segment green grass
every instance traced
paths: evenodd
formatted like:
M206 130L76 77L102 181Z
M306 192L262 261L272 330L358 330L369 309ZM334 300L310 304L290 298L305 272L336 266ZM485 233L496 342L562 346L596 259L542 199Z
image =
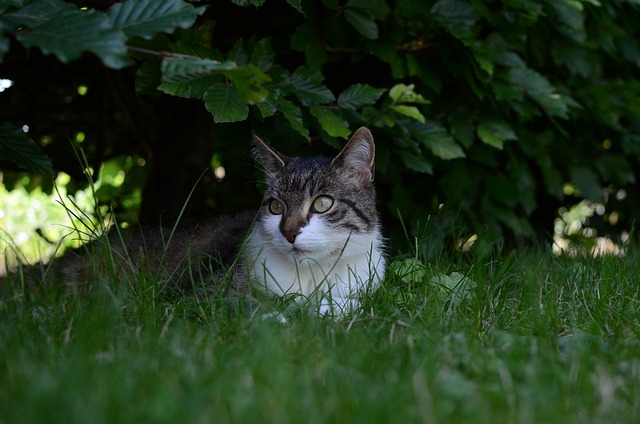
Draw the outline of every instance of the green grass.
M301 423L343 422L348 423L470 422L475 423L640 423L640 257L633 251L626 257L557 257L543 250L514 254L441 255L427 264L412 258L394 261L384 287L365 301L366 314L339 321L315 317L282 305L261 305L257 311L230 308L214 298L209 301L166 297L150 284L107 286L90 296L64 294L54 291L24 298L3 299L0 308L0 423L238 422ZM263 318L272 308L290 313L287 325Z

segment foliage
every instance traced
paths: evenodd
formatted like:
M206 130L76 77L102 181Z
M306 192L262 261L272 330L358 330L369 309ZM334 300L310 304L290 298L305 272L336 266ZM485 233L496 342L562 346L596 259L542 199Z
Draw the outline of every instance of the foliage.
M131 271L112 280L98 278L92 293L63 293L63 284L36 293L0 299L0 386L0 405L4 421L27 423L65 423L149 421L176 422L352 422L356 423L425 422L636 423L640 417L640 345L639 262L636 250L627 257L556 257L548 251L533 251L503 256L482 252L467 257L440 250L436 260L427 262L419 255L394 262L382 288L366 300L365 314L341 321L317 318L279 304L264 302L258 310L232 309L238 304L228 299L171 299L159 289L163 282ZM290 314L286 326L271 317L272 312Z
M441 225L447 227L450 215L458 215L480 235L506 232L517 239L550 235L558 208L585 199L606 204L607 214L615 207L621 226L640 216L634 188L640 148L640 85L636 78L640 61L638 2L629 0L533 0L343 1L257 0L198 2L196 6L181 0L133 0L79 8L61 0L5 0L0 2L0 57L10 58L17 45L35 47L67 64L87 52L96 56L107 69L136 68L135 87L139 97L198 99L212 116L215 133L229 140L247 139L247 128L253 128L282 150L293 153L307 150L305 141L322 151L318 141L336 148L360 125L370 126L376 138L378 179L384 215L401 215L411 223L431 215L440 215ZM154 144L133 142L142 156L176 155L164 144L145 153L142 147ZM179 150L195 150L200 157L212 157L185 137ZM624 203L609 202L623 188L630 198ZM60 145L68 141L49 136L49 146ZM37 129L40 117L28 116L30 127ZM228 148L221 153L223 163L232 155ZM36 130L40 143L47 130ZM93 137L108 139L110 135L97 133Z
M0 151L0 159L13 160L18 166L36 172L48 175L54 174L51 162L47 157L40 152L34 142L28 137L20 129L14 128L8 123L0 123L0 140L2 140L2 148Z

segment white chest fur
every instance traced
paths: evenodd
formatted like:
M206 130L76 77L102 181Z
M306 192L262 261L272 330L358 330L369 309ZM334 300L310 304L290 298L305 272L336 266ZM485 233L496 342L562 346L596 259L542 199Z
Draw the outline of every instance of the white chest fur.
M356 233L343 230L335 231L328 230L320 218L315 218L304 228L293 244L288 242L278 230L279 217L264 217L262 222L257 224L247 244L247 265L250 282L261 291L281 296L294 294L299 302L308 301L318 305L320 314L331 313L339 315L359 308L359 298L365 291L376 289L384 277L385 263L382 251L383 245L379 230L368 233Z

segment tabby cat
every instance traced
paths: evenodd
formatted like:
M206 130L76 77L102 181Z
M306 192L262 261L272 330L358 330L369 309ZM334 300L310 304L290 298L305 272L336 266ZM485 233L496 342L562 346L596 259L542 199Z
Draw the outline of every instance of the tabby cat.
M176 228L144 228L127 235L112 233L107 240L91 244L89 255L68 254L36 278L26 278L28 284L36 287L44 282L62 279L66 284L88 291L101 277L109 262L118 275L154 269L156 281L163 281L172 286L193 287L195 281L201 281L206 291L217 293L215 281L229 281L228 292L235 296L250 296L250 287L269 295L292 295L300 302L309 302L319 313L338 315L358 309L361 294L378 287L385 274L384 244L376 208L376 198L374 186L374 141L369 129L359 128L335 158L292 158L279 153L255 136L253 155L265 172L266 187L260 211L217 218Z
M259 215L246 247L247 276L256 288L279 295L295 293L318 301L319 312L340 314L358 308L360 294L379 285L384 276L385 266L383 244L377 212L375 190L373 185L375 146L369 129L359 128L335 158L290 158L277 152L256 137L254 155L265 171L266 187Z

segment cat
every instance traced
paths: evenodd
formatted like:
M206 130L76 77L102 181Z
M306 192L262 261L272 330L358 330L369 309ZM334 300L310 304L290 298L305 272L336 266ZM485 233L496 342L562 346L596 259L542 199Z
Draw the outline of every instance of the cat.
M359 309L362 295L379 287L385 276L384 242L376 206L376 195L373 183L375 148L372 133L364 127L356 131L339 154L333 158L319 157L305 159L285 156L254 135L252 155L264 171L266 187L259 210L172 227L139 229L128 235L113 231L105 241L90 243L91 254L66 254L52 268L41 268L37 278L25 278L29 286L37 286L43 282L60 280L78 289L87 290L105 269L115 269L117 275L131 270L135 276L142 269L154 271L154 277L174 287L193 288L194 280L203 283L195 291L220 294L219 285L222 280L228 281L225 293L232 296L251 297L251 289L269 296L292 296L297 301L312 306L322 315L340 316Z
M302 299L316 299L321 314L341 314L358 309L360 295L379 286L385 273L384 245L377 212L375 190L373 186L375 147L371 132L364 127L357 130L339 154L333 158L290 158L274 150L257 137L254 137L254 156L264 169L267 186L257 221L246 245L247 277L257 289L278 295L299 294Z

